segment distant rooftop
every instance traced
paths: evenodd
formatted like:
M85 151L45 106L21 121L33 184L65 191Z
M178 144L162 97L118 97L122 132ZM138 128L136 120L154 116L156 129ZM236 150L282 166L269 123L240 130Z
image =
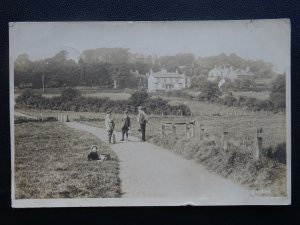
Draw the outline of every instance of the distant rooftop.
M153 77L160 78L184 78L185 76L184 74L180 74L175 72L168 72L165 70L160 71L155 73L149 74L152 75Z

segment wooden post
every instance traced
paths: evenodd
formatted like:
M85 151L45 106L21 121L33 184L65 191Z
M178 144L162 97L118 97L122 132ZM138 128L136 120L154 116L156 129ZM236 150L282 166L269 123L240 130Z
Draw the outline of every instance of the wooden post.
M228 149L228 131L223 131L223 139L222 137L223 141L223 149L226 150Z
M66 116L66 122L71 122L69 120L68 113Z
M204 141L204 128L202 124L200 124L199 136L200 140L200 141Z
M164 137L165 133L165 125L163 124L161 124L161 137Z
M192 124L191 131L191 138L194 138L194 135L195 131L194 133L195 129L195 124Z
M41 120L43 123L43 114L41 112Z
M172 123L173 135L177 136L176 135L176 126L173 124Z
M186 122L185 127L185 136L187 140L188 138L189 135L187 134L189 133L188 128L188 124Z
M262 144L263 139L262 136L262 128L258 129L256 131L256 142L255 151L254 158L255 160L259 160L260 156L261 156Z

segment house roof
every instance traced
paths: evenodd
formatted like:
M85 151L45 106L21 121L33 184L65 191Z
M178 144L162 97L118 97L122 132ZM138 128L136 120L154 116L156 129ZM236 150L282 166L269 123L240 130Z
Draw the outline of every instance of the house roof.
M185 76L184 74L180 74L172 72L169 72L162 71L155 73L151 74L153 77L158 78L184 78Z

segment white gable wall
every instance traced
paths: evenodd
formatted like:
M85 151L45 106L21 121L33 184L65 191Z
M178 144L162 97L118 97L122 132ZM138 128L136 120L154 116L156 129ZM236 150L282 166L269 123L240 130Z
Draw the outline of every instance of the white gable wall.
M186 87L186 83L185 76L178 77L155 77L152 73L148 78L148 91L150 92L154 92L157 90L180 90Z

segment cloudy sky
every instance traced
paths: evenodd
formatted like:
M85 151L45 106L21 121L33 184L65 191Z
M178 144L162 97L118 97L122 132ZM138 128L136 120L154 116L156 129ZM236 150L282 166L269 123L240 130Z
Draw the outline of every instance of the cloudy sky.
M201 57L217 55L221 53L229 54L234 53L246 59L262 60L273 63L277 71L282 71L290 66L290 25L289 20L263 20L221 21L200 21L178 22L26 22L10 23L10 49L11 59L13 60L20 54L27 53L32 61L41 58L51 57L59 51L63 49L67 50L70 54L70 58L77 59L81 52L87 49L106 47L120 47L129 48L131 52L136 53L156 55L160 56L165 55L172 55L178 53L192 53L197 57Z

